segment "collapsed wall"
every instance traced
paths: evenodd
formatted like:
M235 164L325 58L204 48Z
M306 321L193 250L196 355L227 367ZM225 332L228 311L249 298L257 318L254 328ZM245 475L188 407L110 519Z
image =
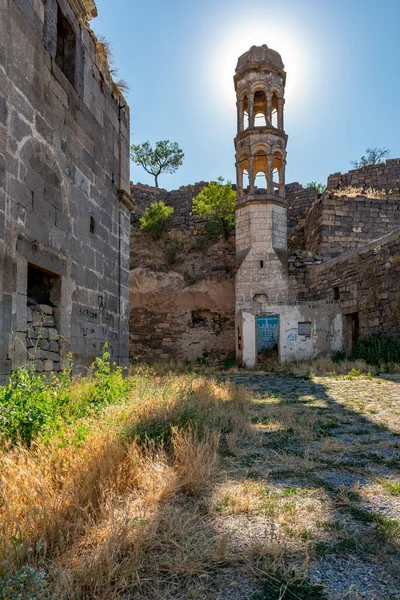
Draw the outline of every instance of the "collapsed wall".
M151 359L173 357L190 360L205 356L223 359L234 352L234 283L235 261L232 240L213 243L201 249L201 226L184 231L174 228L157 241L133 228L131 235L132 252L130 278L130 356Z

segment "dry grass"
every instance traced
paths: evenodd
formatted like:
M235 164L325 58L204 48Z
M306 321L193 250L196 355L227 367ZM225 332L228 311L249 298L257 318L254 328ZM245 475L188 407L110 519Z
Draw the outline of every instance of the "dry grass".
M334 195L338 197L342 197L344 196L353 198L358 196L363 197L382 199L386 199L394 194L397 194L397 190L387 189L388 190L369 188L360 187L352 186L348 186L338 190L333 190Z
M222 384L191 376L157 377L155 373L137 373L133 396L125 406L109 408L102 419L86 422L90 432L83 441L77 442L75 427L61 439L54 438L49 442L35 442L30 449L19 446L0 456L1 482L1 502L0 506L2 570L17 569L28 562L35 567L45 564L54 598L117 599L127 589L142 588L148 590L164 581L166 586L176 578L197 576L218 561L217 540L204 525L202 516L187 506L188 498L207 493L218 471L217 462L220 431L238 434L245 429L248 395L231 384Z

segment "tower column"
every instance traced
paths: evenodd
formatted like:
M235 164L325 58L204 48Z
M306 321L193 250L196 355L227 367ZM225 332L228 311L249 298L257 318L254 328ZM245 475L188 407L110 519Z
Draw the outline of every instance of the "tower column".
M240 198L243 194L243 170L240 163L236 162L236 172L237 190L237 194Z
M266 122L267 120L267 126L271 126L272 120L272 95L269 93L268 92L266 96L267 98L267 117Z
M283 111L284 103L284 99L279 97L278 102L278 108L277 121L278 129L283 130L284 128L284 109Z
M267 183L268 187L267 190L269 194L274 193L273 176L273 157L269 155L267 159L268 163L268 170Z
M244 129L244 105L243 101L238 101L237 104L237 129L238 133L242 132Z
M249 190L250 194L255 192L254 191L254 183L255 179L254 174L254 157L250 156L248 160L249 164L249 171L248 169L249 177Z
M254 94L250 94L248 97L248 106L249 124L249 128L254 128L255 117L254 112Z

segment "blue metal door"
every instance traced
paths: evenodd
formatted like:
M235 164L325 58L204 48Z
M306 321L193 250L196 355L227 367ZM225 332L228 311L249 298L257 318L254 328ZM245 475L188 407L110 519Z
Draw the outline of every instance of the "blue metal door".
M276 316L257 316L257 351L259 360L278 354L279 323L279 317L275 315Z

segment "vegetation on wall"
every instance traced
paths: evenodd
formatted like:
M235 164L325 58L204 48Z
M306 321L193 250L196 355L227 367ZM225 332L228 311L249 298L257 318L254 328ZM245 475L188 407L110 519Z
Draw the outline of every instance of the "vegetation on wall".
M360 160L356 161L351 161L352 168L358 169L363 168L367 166L372 166L377 164L381 164L388 158L390 158L390 150L385 147L376 147L372 148L367 148L365 155L361 156Z
M154 176L155 180L155 185L158 189L158 178L161 173L174 173L183 164L184 154L177 142L171 142L167 140L156 142L154 149L149 141L136 145L132 145L130 149L131 160L137 165L141 166L148 173Z
M326 184L318 183L316 181L312 181L312 182L307 183L306 187L308 188L312 187L316 189L320 195L321 194L324 193L326 189Z
M162 232L165 231L169 224L174 211L173 207L168 206L162 201L157 202L153 202L146 210L140 220L140 227L141 231L148 233L157 239L161 236Z
M224 179L220 176L216 182L212 182L207 186L193 199L192 208L195 213L201 217L206 219L206 229L208 233L213 233L216 235L223 235L226 240L234 230L235 224L235 212L236 194L232 189L231 181L224 184Z

